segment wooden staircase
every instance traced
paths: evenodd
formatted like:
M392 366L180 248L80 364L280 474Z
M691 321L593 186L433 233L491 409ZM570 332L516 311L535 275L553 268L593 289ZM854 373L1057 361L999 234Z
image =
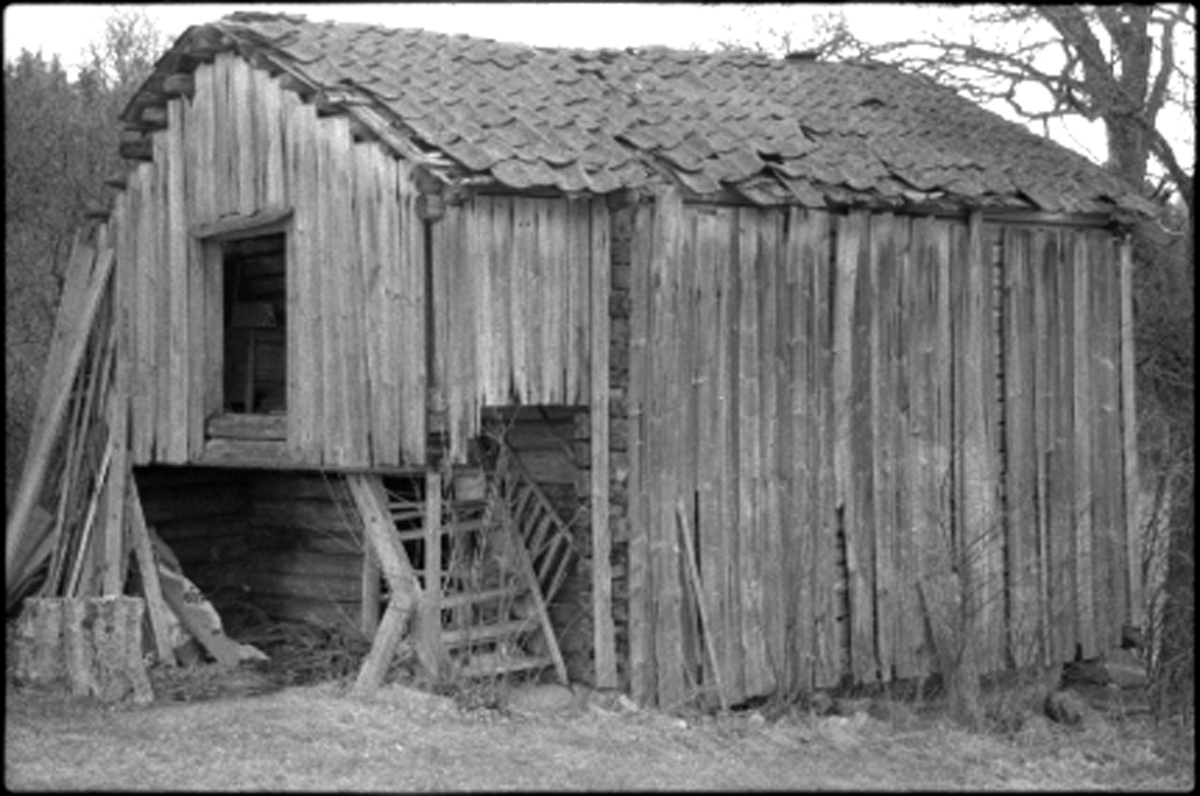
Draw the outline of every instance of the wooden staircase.
M547 606L561 588L573 552L568 531L547 497L520 467L519 461L505 448L501 448L495 467L470 494L450 488L438 499L386 490L387 510L395 527L394 537L420 584L420 614L426 626L438 624L437 655L460 676L479 678L542 670L553 667L560 682L567 683L566 668L551 624ZM440 506L441 521L436 529L426 528L425 518L430 506Z

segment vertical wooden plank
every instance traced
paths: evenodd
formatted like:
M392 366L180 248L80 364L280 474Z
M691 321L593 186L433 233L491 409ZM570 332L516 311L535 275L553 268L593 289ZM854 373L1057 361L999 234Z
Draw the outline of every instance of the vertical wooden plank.
M873 608L868 577L872 569L869 449L864 450L864 442L869 445L871 432L866 374L868 364L869 276L864 260L869 256L866 212L852 212L838 219L837 253L833 327L835 434L833 457L838 506L841 510L846 552L851 631L851 663L856 680L873 679L876 668L872 630Z
M840 670L834 597L837 579L835 546L837 537L836 484L834 461L836 422L834 404L834 286L836 261L834 253L832 216L824 211L809 211L809 222L813 228L807 242L804 256L805 268L811 271L811 303L812 321L809 354L812 372L809 392L812 410L809 434L815 471L811 480L812 510L812 559L809 570L813 583L813 648L814 686L818 688L833 686L844 673Z
M478 344L484 332L479 326L480 314L477 309L480 302L478 290L481 283L478 273L482 265L479 254L487 243L478 238L479 228L470 224L470 206L460 206L456 222L458 246L457 280L461 283L458 293L459 328L464 332L459 337L459 350L457 356L457 379L461 385L464 413L462 436L464 443L477 437L480 432L480 363L478 355ZM463 457L465 462L466 450L464 446Z
M320 330L321 347L315 354L320 365L319 380L322 413L318 419L323 443L322 461L334 465L340 465L344 417L341 388L344 382L343 363L340 356L339 303L338 291L341 280L334 278L341 255L336 246L337 229L330 222L337 211L333 208L335 184L331 151L332 141L328 131L328 120L317 120L314 126L314 144L317 170L316 183L317 226L320 230L320 239L313 250L314 264L314 320Z
M258 100L256 121L259 126L261 140L259 173L262 184L258 192L266 206L277 206L282 204L286 195L286 172L284 166L284 145L282 112L283 90L278 81L272 78L264 71L256 69L251 72L255 83L255 94Z
M514 394L524 403L532 403L530 370L535 365L530 362L530 339L535 307L532 297L533 286L533 271L536 248L536 235L533 200L523 197L516 197L513 201L513 225L510 302L510 324L512 344Z
M369 450L359 454L370 465L377 465L386 455L383 411L386 405L387 392L384 380L384 364L390 330L384 321L381 254L378 186L374 158L378 151L371 143L351 146L350 165L352 170L354 234L358 259L350 265L357 270L356 278L362 302L356 305L359 309L358 340L363 353L362 384L366 393L365 434L369 442Z
M346 331L343 322L347 313L344 275L346 248L346 231L342 223L344 202L349 198L344 188L339 170L342 161L337 132L339 117L330 117L319 121L317 129L320 216L323 222L320 247L317 251L320 300L317 318L323 333L321 355L322 374L321 378L325 461L335 465L346 465L350 462L347 389L347 363L344 357Z
M897 679L915 678L921 674L918 651L924 632L917 591L919 571L918 523L921 517L918 505L921 478L919 452L929 439L928 419L922 412L928 405L926 382L923 378L932 336L925 333L933 314L930 284L937 284L924 266L923 248L927 240L926 226L914 219L897 217L898 287L900 302L895 344L899 360L894 391L902 412L896 427L897 433L895 457L896 521L894 613L896 632L894 652Z
M190 107L196 123L188 125L188 133L195 141L197 162L193 177L193 187L196 221L210 222L218 217L215 204L215 193L217 185L217 162L218 154L216 150L216 67L212 64L200 64L193 73L194 94Z
M1041 254L1041 285L1048 304L1050 337L1059 341L1054 357L1047 359L1051 370L1046 388L1053 391L1051 409L1054 427L1047 478L1048 534L1050 557L1049 611L1052 624L1053 662L1074 660L1078 638L1076 571L1076 483L1074 413L1075 316L1073 312L1075 289L1074 254L1076 237L1073 232L1047 231L1044 236L1045 248Z
M664 562L668 555L662 537L665 505L673 498L666 493L666 469L664 455L665 387L664 372L668 367L664 336L665 325L664 306L667 287L663 268L667 255L663 251L667 246L663 233L665 208L663 197L656 197L653 219L653 258L649 265L650 271L646 353L645 396L643 406L645 429L643 487L648 497L646 515L649 550L649 568L652 586L646 594L650 620L653 625L653 646L649 652L655 679L655 698L660 706L668 704L667 699L678 694L680 677L665 665L671 660L671 638L665 626L669 620L665 612L666 567Z
M359 225L365 234L360 243L366 268L362 271L364 302L374 308L375 320L366 319L362 329L367 354L374 348L375 360L365 362L370 384L370 401L367 407L372 461L376 466L400 464L400 445L399 388L397 376L397 362L401 357L397 339L397 321L393 307L395 300L394 275L394 216L389 214L384 195L384 175L389 171L382 145L362 144L355 147L356 151L365 150L367 154L361 160L362 167L359 195L363 205L359 211L366 219Z
M897 393L898 366L901 354L897 341L901 295L899 291L900 267L897 244L899 226L894 215L883 213L872 217L870 224L870 273L871 293L869 341L870 355L870 408L873 433L871 456L874 515L874 608L876 619L876 643L881 679L890 681L896 661L898 618L894 610L899 593L895 570L896 544L900 531L896 497L897 490L896 467L900 402Z
M154 197L158 208L152 232L155 268L160 271L158 291L155 295L158 322L155 329L159 338L155 347L156 410L155 415L155 454L158 461L171 462L173 458L171 447L173 434L171 413L173 384L171 363L173 350L178 344L174 310L178 309L174 300L176 276L169 264L170 251L173 246L170 234L170 200L168 136L167 130L154 133Z
M848 494L854 510L847 512L846 535L848 570L850 577L851 664L857 680L864 681L875 679L879 668L875 635L875 598L874 594L876 514L874 499L873 442L878 430L873 426L871 340L872 328L877 322L872 312L874 285L870 265L870 216L852 214L852 249L856 258L850 347L851 365L850 407L851 421L849 446L851 480Z
M933 560L922 574L938 579L953 562L946 558L944 551L951 550L958 528L956 499L954 399L958 371L955 360L957 340L955 321L956 292L959 280L955 273L958 261L954 258L952 222L935 221L933 225L934 262L937 273L935 351L934 361L933 392L934 457L933 462L935 504L931 505L932 523L927 526L923 544L924 554ZM934 657L929 655L930 664L935 663Z
M546 403L548 395L548 360L551 355L548 350L548 340L552 321L548 285L550 281L548 210L549 200L537 199L531 201L533 237L533 246L527 272L530 290L527 320L530 325L526 338L527 346L526 351L532 403Z
M696 524L699 577L703 584L703 600L708 604L710 624L704 629L717 649L726 631L724 612L725 563L720 554L722 528L718 515L719 463L716 453L721 419L717 396L720 365L717 352L719 310L715 270L721 231L713 212L706 210L696 210L695 268L696 316L703 321L696 325L698 359L696 411L699 427L704 430L697 438L697 499L699 516ZM716 655L716 668L724 670L727 651L722 648Z
M443 356L443 391L448 403L451 433L450 455L455 462L465 461L467 448L467 428L469 421L470 388L465 380L465 354L474 334L473 313L468 317L466 308L472 306L472 285L466 275L465 261L467 254L463 230L464 217L459 207L448 207L444 217L435 224L435 239L441 243L435 246L435 268L447 271L445 299L438 306L447 323L447 348Z
M644 480L646 448L645 415L646 411L650 268L653 255L653 204L634 205L634 227L631 251L631 333L629 406L629 433L630 475L628 483L630 526L628 590L629 678L632 696L640 705L653 701L656 687L652 662L654 637L653 614L650 608L649 597L653 584L650 562L649 498Z
M213 219L229 213L238 212L235 152L235 143L233 139L233 117L230 107L230 87L229 83L230 63L236 56L231 53L218 53L213 60L207 82L198 73L197 99L205 81L211 90L207 123L210 136L213 169L210 193L212 204ZM197 73L204 68L198 67Z
M977 640L978 663L989 668L998 662L999 635L1003 628L1002 563L998 560L1002 539L996 502L997 447L995 434L994 349L991 343L991 273L983 251L982 222L979 213L972 213L966 229L955 226L952 240L958 268L959 287L955 292L956 365L955 390L956 487L959 523L957 554L968 574L966 582L967 615L976 628L965 633L969 642Z
M607 251L610 230L606 203L598 200L567 203L564 236L564 276L562 285L564 314L563 343L563 377L564 383L563 402L572 405L580 404L590 392L589 352L591 348L589 315L590 297L590 285L589 270L594 260L583 241L587 241L595 234L601 234ZM611 261L603 265L611 270ZM602 227L600 233L596 231L597 226Z
M677 447L682 393L678 316L684 209L678 190L668 189L656 194L656 205L652 270L651 344L654 348L651 361L650 478L655 487L651 495L651 542L654 559L655 651L658 702L662 706L678 705L687 697L684 669L682 595L678 536L674 527L674 506L678 493L678 464L671 455Z
M202 415L197 422L202 426L205 418L223 411L224 389L223 269L220 244L204 244L198 242L194 250L197 254L195 265L199 272L195 305L200 318L196 321L200 329L196 344L201 349ZM219 216L217 194L220 181L217 109L218 97L216 65L200 65L194 73L195 93L192 104L197 123L187 129L196 136L197 166L191 177L194 184L195 208L193 217L198 221L213 221Z
M1009 653L1018 666L1030 666L1039 660L1038 596L1039 584L1037 565L1038 550L1037 473L1034 414L1035 364L1041 359L1032 348L1046 345L1046 337L1037 336L1028 260L1030 237L1026 230L1008 227L1001 232L1005 282L1004 299L1005 447L1007 452L1006 473L1007 513L1005 524L1010 612L1008 634Z
M598 201L584 201L574 200L566 202L564 226L563 278L561 283L564 320L561 331L564 387L563 402L572 405L581 404L585 395L591 395L590 389L581 391L580 381L587 381L580 372L587 369L591 345L581 345L581 338L585 337L590 326L589 320L580 316L590 316L588 291L591 256L586 245L595 230L592 219L595 214L597 223L604 226L607 241L607 219L597 216L601 205Z
M732 337L730 344L735 362L731 392L736 398L736 417L731 417L732 436L729 453L734 480L731 532L735 540L732 562L737 574L735 599L739 609L735 627L741 641L738 651L743 678L742 685L735 698L756 693L762 681L759 628L760 615L754 602L757 546L755 537L756 503L755 465L758 441L757 358L756 352L757 332L756 312L757 302L754 275L757 239L752 226L753 218L749 209L739 207L733 211L733 243L735 255L730 265L730 278L737 283L737 306L732 308Z
M591 301L590 269L596 267L612 268L612 252L611 243L612 219L606 200L597 198L580 207L580 215L568 244L572 250L568 257L574 266L570 289L571 293L572 342L567 354L575 374L569 377L568 401L577 403L592 392L591 369L587 364L593 344L591 339L592 331L588 309ZM597 253L593 246L593 239L596 246L602 246L602 252ZM611 272L608 278L611 298Z
M286 159L295 210L289 242L286 294L288 324L287 351L288 450L290 458L315 464L323 460L325 436L321 395L323 334L319 313L321 289L320 273L323 266L319 256L321 241L321 210L315 109L303 104L293 92L283 92L281 99L287 134Z
M719 537L713 569L719 571L716 581L720 588L718 621L721 628L717 646L724 683L731 698L745 693L741 635L740 568L737 531L738 504L736 431L739 418L737 380L737 322L740 300L736 261L738 233L736 208L714 208L715 226L712 232L713 280L717 299L716 336L716 391L714 411L716 501L714 507L717 533Z
M810 398L815 372L811 351L813 332L813 238L816 228L811 211L792 206L789 211L785 270L789 310L783 317L790 334L788 400L782 409L787 412L786 422L790 425L790 445L784 467L789 480L785 525L786 541L785 569L789 579L787 620L790 631L786 653L789 665L788 690L808 692L814 688L815 639L814 634L814 526L819 522L813 493L814 455L810 416L814 409Z
M224 58L219 57L215 63L219 65L217 90L219 101L217 112L217 147L219 152L224 151L224 167L221 175L222 179L217 188L216 199L219 214L242 213L241 184L241 160L244 154L249 157L249 152L243 153L239 145L241 141L237 118L247 119L244 114L239 114L239 88L236 77L238 57L233 53L226 53Z
M491 250L492 207L494 203L491 197L478 196L469 204L468 232L471 248L468 258L472 266L472 278L475 284L476 305L475 309L477 333L476 346L478 365L476 377L479 404L498 404L497 393L493 380L495 376L495 353L496 343L492 275L494 270L491 263L493 254Z
M168 217L166 251L166 263L170 276L170 332L168 409L169 429L167 462L175 463L187 462L190 435L189 422L190 361L197 346L190 339L190 309L188 254L189 243L186 198L186 168L184 142L183 100L177 98L168 102L168 127L165 132L167 161L163 165L167 173L166 209Z
M206 361L211 354L205 350L204 308L205 304L203 270L203 243L185 234L185 260L187 291L187 377L187 446L186 457L193 461L203 450L205 428L204 383ZM185 223L190 225L197 219L199 182L203 178L198 175L204 165L201 159L200 138L197 130L202 112L193 102L182 103L184 159L186 174L183 208Z
M590 516L592 535L592 576L595 679L598 688L613 688L617 686L615 639L612 609L612 583L609 496L609 366L610 326L609 310L611 269L607 217L596 204L591 227L590 310L591 317L590 342ZM569 345L564 352L569 361L575 358ZM581 267L587 263L569 262L568 266ZM574 327L574 319L568 317L566 327Z
M343 225L343 241L340 268L344 280L342 301L343 355L346 361L345 388L346 404L342 410L347 413L347 462L354 466L371 467L370 412L374 382L367 372L366 363L368 330L364 323L364 308L368 302L363 279L361 239L355 234L355 212L362 213L360 191L364 188L358 181L354 163L356 146L353 142L348 118L340 117L341 121L336 127L335 147L338 154L338 195L341 209L338 217ZM372 328L369 335L373 336L377 333Z
M474 286L468 245L475 246L468 239L466 223L467 215L461 207L450 207L442 220L435 225L435 269L448 272L444 282L445 300L437 304L446 325L445 339L447 347L442 357L443 389L449 408L451 435L451 456L455 462L466 462L468 440L475 436L478 423L474 362L476 303L473 293Z
M910 241L911 217L896 216L892 225L894 253L891 292L895 301L890 320L890 395L898 410L890 425L891 463L891 507L893 530L890 542L890 598L888 607L892 624L891 655L895 679L907 679L916 675L915 661L907 641L907 634L920 632L912 616L906 615L906 601L912 577L914 560L911 534L913 522L909 480L906 476L910 415L906 391L912 352L906 315L911 309L910 284L908 280L913 258Z
M423 331L425 320L425 309L422 302L416 319L405 319L405 296L409 280L408 273L414 266L409 263L405 245L407 230L403 200L397 189L397 161L382 149L377 159L383 241L382 255L384 311L385 321L389 325L390 344L385 378L392 394L386 399L386 412L393 427L388 434L389 457L399 463L406 463L411 459L406 452L406 385L415 378L414 374L425 370L424 335L416 347L405 335L406 324L419 325ZM420 398L420 416L425 417L424 387L422 383ZM424 422L421 426L421 447L424 448Z
M969 252L978 275L980 297L977 321L982 339L980 388L983 424L980 430L986 465L983 475L984 485L984 545L985 579L983 617L985 632L985 671L1000 671L1006 664L1004 657L1005 640L1004 527L1001 509L1002 467L1000 456L1000 420L1001 400L998 377L1000 342L996 319L1001 293L996 278L996 266L991 256L992 246L986 234L981 213L973 213L969 220L968 233Z
M762 519L759 536L762 617L766 656L765 664L777 684L783 676L786 656L783 596L784 582L781 513L781 474L780 459L782 443L779 396L780 371L784 361L784 351L780 341L779 301L786 284L781 274L783 238L782 212L777 209L758 210L758 221L760 269L758 274L760 381L760 458L756 465L761 474L759 496Z
M504 404L509 402L514 387L511 297L512 264L513 258L512 244L514 223L513 218L513 199L509 197L495 197L488 200L491 206L491 222L488 252L490 297L492 305L490 316L490 326L493 342L489 364L490 374L488 380L493 390L488 397L492 404Z
M933 664L931 650L923 644L925 616L921 613L917 588L923 577L940 577L950 565L944 554L949 549L953 522L950 507L951 468L952 372L950 273L950 228L947 222L924 217L913 222L912 240L915 262L913 301L915 362L911 378L910 405L912 448L909 453L912 532L910 542L913 568L905 599L921 631L908 638L915 666L921 673L930 671Z
M165 160L162 135L155 135L154 140L154 162L147 167L143 208L145 224L139 251L143 253L141 265L143 275L144 303L140 302L147 316L146 385L148 396L148 414L143 416L151 426L152 456L156 461L162 461L165 455L166 437L164 430L167 422L165 394L167 390L167 356L169 352L169 332L164 333L169 325L169 271L161 267L163 262L163 227L166 221L165 216L162 164Z
M430 377L439 408L445 408L448 413L447 421L450 434L454 433L456 406L455 395L451 393L455 386L449 380L452 360L450 310L449 284L450 278L446 218L442 218L427 226L432 261L430 285L433 293L429 301L433 314L432 331L433 335Z
M760 383L761 371L759 299L759 273L763 266L763 257L759 250L758 209L740 207L737 212L738 226L738 260L736 265L740 289L738 313L738 339L739 423L737 431L738 519L741 618L746 696L767 693L773 686L773 675L768 665L765 631L761 558L765 519L760 503L762 488L761 479L765 477L762 448Z
M1137 514L1137 501L1140 491L1137 439L1133 297L1132 276L1133 269L1131 236L1127 235L1120 241L1119 262L1120 363L1120 389L1121 397L1120 420L1122 452L1124 505L1125 509L1124 532L1128 586L1128 604L1126 608L1132 624L1137 627L1144 627L1146 621L1144 602L1141 563L1142 559Z
M1052 660L1051 586L1053 542L1051 536L1050 466L1055 444L1057 402L1064 400L1053 380L1061 343L1060 336L1051 316L1056 302L1045 275L1046 240L1045 229L1038 229L1025 238L1026 247L1010 253L1009 243L1005 242L1005 257L1010 258L1023 254L1027 260L1024 268L1030 305L1029 347L1032 351L1032 370L1028 384L1032 409L1032 459L1033 475L1032 494L1035 534L1035 550L1025 552L1034 562L1032 593L1034 616L1038 629L1039 662L1047 666ZM1013 244L1019 244L1022 238L1016 238ZM1013 299L1019 302L1019 292ZM1014 276L1023 272L1018 269Z
M379 357L374 365L376 389L372 398L375 416L372 432L373 457L378 464L395 465L401 463L401 431L402 425L400 385L403 371L411 366L400 341L401 327L401 294L403 286L400 256L399 213L395 188L395 170L389 155L379 147L370 149L369 163L372 200L374 211L375 266L378 279L368 279L367 288L377 306L378 328L368 327L368 337L375 338Z
M473 313L466 309L473 306L472 287L466 265L466 243L463 228L464 215L456 208L448 208L446 216L438 224L444 228L443 245L434 250L441 253L443 259L434 266L448 270L446 301L442 306L448 324L445 391L449 405L452 431L451 454L454 461L465 461L471 410L469 375L466 365L468 351L473 342Z
M673 510L663 519L670 524L668 531L677 545L676 570L680 585L680 610L683 677L685 683L707 686L703 670L712 664L705 662L696 593L687 584L687 543L682 537L681 525L694 528L697 440L698 434L695 409L696 363L694 339L696 320L694 316L695 298L694 294L696 249L696 214L693 207L682 209L678 238L677 256L673 265L674 286L673 315L675 326L670 378L677 386L676 400L668 407L670 435L668 439L667 465L674 470Z
M251 214L258 208L259 200L256 191L255 172L258 167L260 142L255 134L256 97L253 91L254 85L251 79L251 66L239 56L229 63L230 112L234 115L225 122L233 129L236 150L233 154L234 174L237 184L237 207L239 212L245 215Z
M127 401L131 412L145 408L141 387L144 376L140 355L144 322L140 304L142 289L140 284L142 277L138 252L141 221L141 208L140 169L132 169L128 175L128 183L123 195L124 220L120 227L118 257L116 265L120 270L118 285L126 309L128 329L127 346L124 350L129 370ZM132 423L129 429L129 454L131 466L146 463L146 423Z
M529 206L531 232L530 249L524 266L528 289L525 319L528 326L525 332L525 355L529 385L528 403L545 403L544 385L546 366L546 338L548 334L549 316L546 298L546 288L548 265L546 261L548 252L546 208L547 199L530 199Z
M430 375L427 369L427 320L433 298L426 295L425 227L416 213L416 193L411 167L396 161L393 170L394 178L392 190L396 193L400 215L399 228L400 241L399 262L401 277L401 339L405 345L404 366L400 373L401 414L402 418L401 447L405 463L425 463L427 438L427 398Z
M112 400L120 406L123 416L118 423L112 426L112 432L120 441L124 449L123 460L114 463L128 470L133 457L132 433L127 418L131 407L132 382L136 356L135 320L136 302L136 254L134 250L135 234L135 219L131 217L131 195L128 188L116 197L112 225L116 234L114 268L114 323L117 329L115 390ZM110 516L116 526L123 529L125 525L123 516L119 521Z
M1091 289L1091 246L1086 234L1075 233L1072 266L1074 281L1072 309L1074 344L1073 383L1075 472L1074 521L1076 578L1079 644L1084 658L1095 657L1099 652L1095 631L1096 626L1093 595L1093 487L1092 394L1090 329L1088 308Z
M1119 425L1119 308L1117 298L1117 267L1113 239L1107 231L1086 231L1091 254L1089 312L1091 354L1093 454L1093 550L1094 554L1093 587L1096 643L1101 650L1118 646L1120 642L1120 626L1125 616L1126 589L1123 575L1124 535L1117 530L1124 525L1124 511L1120 503L1121 492L1120 459L1116 452L1122 449Z
M551 199L543 202L539 214L539 259L541 263L542 288L540 292L543 304L542 356L541 366L543 370L542 393L547 404L564 404L564 376L566 356L566 339L565 330L567 315L566 294L567 275L566 266L566 200Z

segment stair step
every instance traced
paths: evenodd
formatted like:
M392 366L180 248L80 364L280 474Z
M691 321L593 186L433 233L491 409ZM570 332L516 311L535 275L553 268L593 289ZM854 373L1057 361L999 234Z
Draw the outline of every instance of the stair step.
M482 520L467 521L450 523L442 526L442 533L462 533L482 530L485 526ZM423 527L420 528L401 530L396 531L396 538L405 541L419 539L423 539L425 535L425 531Z
M467 664L459 664L458 673L467 678L499 675L522 671L527 671L546 668L553 665L553 660L548 656L510 657L497 655L493 653L488 653L481 655L476 655Z
M486 642L502 638L515 636L523 632L530 632L538 629L539 625L536 617L452 630L444 630L442 634L443 645L448 649L469 644Z
M439 603L439 608L454 608L466 605L472 605L506 597L514 599L529 590L525 585L514 585L508 587L478 592L467 592L442 596Z
M389 504L390 515L395 522L399 522L413 520L423 520L425 516L425 511L420 508L414 508L409 505L398 504Z

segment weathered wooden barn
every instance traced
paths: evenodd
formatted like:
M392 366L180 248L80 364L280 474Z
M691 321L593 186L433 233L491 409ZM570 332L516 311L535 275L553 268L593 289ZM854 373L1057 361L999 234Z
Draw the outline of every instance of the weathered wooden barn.
M1084 159L919 77L883 66L739 53L546 49L423 32L243 12L184 32L125 110L122 154L134 164L78 251L52 363L25 488L8 525L9 585L72 538L77 550L46 582L107 593L125 589L126 529L146 518L210 594L231 579L242 598L275 615L348 620L375 633L383 606L402 601L430 626L500 588L448 593L453 531L489 526L474 510L500 495L540 585L573 676L628 689L641 701L671 706L703 692L733 703L761 694L926 676L937 668L938 646L968 626L983 670L1066 661L1111 647L1139 611L1130 249L1121 224L1148 209L1136 193ZM398 552L363 543L371 527Z

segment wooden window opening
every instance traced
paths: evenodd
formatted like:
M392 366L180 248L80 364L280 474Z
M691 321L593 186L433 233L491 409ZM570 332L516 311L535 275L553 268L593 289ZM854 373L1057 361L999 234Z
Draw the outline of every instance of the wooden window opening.
M223 277L224 379L224 412L237 414L283 415L287 409L286 380L286 335L287 331L286 272L286 233L279 232L220 243Z

